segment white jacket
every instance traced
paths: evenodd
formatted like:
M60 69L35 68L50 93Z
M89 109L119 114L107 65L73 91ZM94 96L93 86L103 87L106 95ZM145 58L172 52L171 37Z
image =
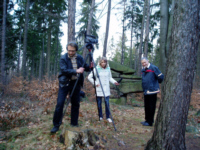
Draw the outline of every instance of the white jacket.
M111 82L113 85L116 81L112 77L110 69L110 67L106 67L105 69L101 67L98 65L96 68L96 69L95 68L93 69L96 81L95 79L95 86L99 84L100 85L99 78L101 82L106 98L108 96L110 96L110 86L109 82ZM98 97L104 97L104 95L102 91L101 86L100 86L96 87L96 92ZM94 86L93 72L91 72L88 77L88 79ZM97 77L96 70L97 69L99 76L99 77L98 79Z

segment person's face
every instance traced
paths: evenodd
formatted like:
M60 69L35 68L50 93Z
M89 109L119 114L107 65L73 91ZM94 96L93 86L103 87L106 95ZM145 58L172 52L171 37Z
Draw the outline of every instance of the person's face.
M72 57L76 54L76 48L69 45L67 48L69 56Z
M106 63L103 59L100 64L102 68L105 68L106 67Z
M142 66L145 68L148 66L149 62L147 60L143 59L141 62Z

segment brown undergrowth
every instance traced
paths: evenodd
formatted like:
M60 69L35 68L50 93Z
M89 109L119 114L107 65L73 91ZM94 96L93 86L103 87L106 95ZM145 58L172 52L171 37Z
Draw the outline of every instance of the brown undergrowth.
M60 129L56 134L50 134L50 130L52 127L52 120L55 107L58 90L58 81L54 80L50 82L46 79L41 82L35 79L30 82L26 81L23 81L21 77L15 77L9 85L4 90L4 95L1 95L0 108L0 149L41 149L66 149L65 145L61 144L59 141L59 136L64 125L66 125L67 129L73 129L69 126L70 118L70 105L68 108ZM95 101L94 89L88 81L85 81L84 89L83 89L86 94L86 98L81 104L79 119L80 128L87 129L93 129L98 136L104 136L105 141L101 143L105 146L101 149L124 149L128 150L137 149L137 150L144 149L145 145L152 135L153 131L153 127L143 127L140 123L144 118L144 108L142 107L123 106L111 104L111 110L117 132L115 131L112 123L108 123L105 119L102 122L98 121L97 107ZM199 90L194 89L192 94L191 103L192 111L188 114L188 119L194 119L198 124L198 118L195 114L195 110L199 110ZM186 135L190 137L187 141L191 141L188 145L195 142L198 137L194 139L194 134ZM143 101L143 94L139 93L134 97L139 101ZM105 112L105 108L103 104L103 112ZM198 144L194 146L199 146Z

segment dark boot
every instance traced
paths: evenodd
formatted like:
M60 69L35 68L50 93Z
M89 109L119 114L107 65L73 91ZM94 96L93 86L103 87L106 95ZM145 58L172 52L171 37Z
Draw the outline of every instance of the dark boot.
M59 127L56 127L54 126L51 131L51 133L56 133L59 129Z

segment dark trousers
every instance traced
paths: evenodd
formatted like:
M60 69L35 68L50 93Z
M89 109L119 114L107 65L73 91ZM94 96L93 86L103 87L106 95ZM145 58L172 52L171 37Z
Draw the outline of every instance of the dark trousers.
M145 114L145 118L146 122L148 122L151 126L154 122L154 118L156 106L157 96L157 94L153 94L151 95L144 95L144 100Z
M75 81L70 81L70 82L69 86L60 87L59 85L59 90L58 94L57 103L54 114L53 119L53 124L55 127L59 127L61 125L62 121L63 109L65 100L68 93L72 91L73 87L74 87ZM75 125L74 126L78 125L79 110L80 104L80 91L81 87L78 83L77 85L72 96L71 101L71 125Z
M103 119L102 108L102 97L97 97L97 103L99 115L99 117L102 117ZM105 100L105 108L106 118L109 118L110 113L109 108L109 96L107 96Z

